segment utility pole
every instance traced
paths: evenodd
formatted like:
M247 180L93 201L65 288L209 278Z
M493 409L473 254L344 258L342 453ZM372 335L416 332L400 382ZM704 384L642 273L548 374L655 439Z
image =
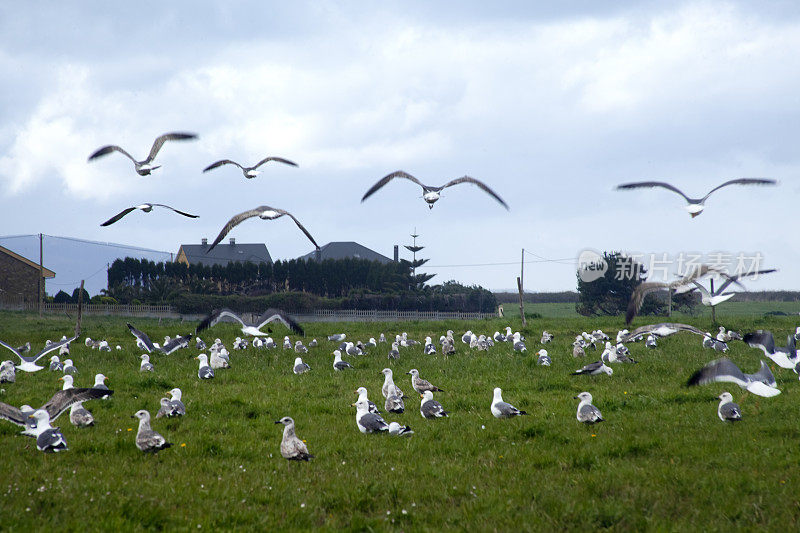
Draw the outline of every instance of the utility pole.
M527 323L524 311L523 288L524 264L524 249L523 247L521 257L521 273L517 280L519 296L520 313L523 326L527 326Z
M673 300L672 302L673 296L673 289L669 287L668 292L668 317L671 317L672 313L672 308Z
M43 283L43 234L41 233L39 234L40 246L40 250L39 273L37 285L38 289L38 312L40 319L42 315L43 299L44 288Z
M716 324L715 304L711 306L712 322L715 326ZM715 295L714 290L714 282L713 278L709 280L710 282L710 295L713 296Z

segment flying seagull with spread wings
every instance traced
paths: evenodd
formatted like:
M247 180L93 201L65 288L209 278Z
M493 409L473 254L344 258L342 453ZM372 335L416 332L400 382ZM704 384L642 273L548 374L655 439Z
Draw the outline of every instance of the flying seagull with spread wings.
M292 214L287 211L267 206L260 206L238 214L231 218L221 231L206 253L210 252L232 229L242 222L253 217L258 217L264 220L273 220L281 217L285 215L291 218L300 229L314 245L317 250L319 247L314 239L308 231Z
M246 167L230 159L224 159L215 162L206 167L203 171L204 173L224 165L228 164L236 166L240 168L245 178L251 179L256 177L261 172L257 169L264 164L271 161L279 162L284 164L297 167L297 163L280 157L269 156L264 158L253 166L249 167Z
M693 386L702 385L714 382L727 382L734 383L758 396L769 397L778 395L782 392L777 389L774 376L767 365L762 360L759 371L753 374L745 374L733 362L726 358L722 358L710 362L693 374L687 382L687 386Z
M222 321L235 321L240 323L242 327L241 330L245 335L260 336L265 336L269 334L259 330L267 324L274 321L279 321L294 332L304 336L304 330L291 316L281 310L272 308L268 309L254 322L247 322L238 315L229 309L224 308L214 311L208 316L197 326L196 333L211 327Z
M108 145L100 148L90 155L88 160L91 161L115 151L119 152L130 159L134 163L136 172L142 176L148 175L154 170L161 167L152 165L153 161L166 141L183 140L192 140L198 137L195 133L188 133L174 132L161 135L156 138L147 157L143 161L138 161L126 151L119 146L115 145Z
M15 353L21 362L15 367L19 370L27 372L35 372L44 368L44 367L36 365L36 362L48 353L61 348L62 346L67 345L77 339L79 332L76 331L76 335L69 339L65 339L57 342L53 342L49 344L36 354L31 356L23 356L20 350L0 340L0 345Z
M776 272L776 268L758 271L748 272L728 277L724 283L718 288L714 290L706 288L696 281L692 281L693 287L687 287L687 290L677 289L674 294L679 294L696 290L700 291L701 295L701 304L708 306L715 306L733 297L736 293L725 293L725 291L733 282L738 284L738 280L745 277L756 276L764 274Z
M73 405L73 404L99 398L113 394L114 390L103 390L92 388L71 388L60 390L53 395L49 401L42 406L39 410L43 410L48 413L50 422L54 420ZM5 419L24 428L26 427L26 421L31 411L25 412L13 406L0 402L0 419Z
M646 296L655 291L663 289L679 289L691 284L692 282L705 276L714 274L729 279L729 276L714 266L704 265L700 265L681 279L669 283L659 282L644 282L638 285L631 295L626 313L626 325L629 325L640 309ZM732 281L741 285L739 281Z
M698 199L689 197L684 193L673 185L663 182L650 181L621 184L616 188L619 190L624 190L640 188L648 188L661 187L676 193L683 197L687 203L685 208L693 218L699 215L705 207L704 203L712 193L724 187L731 185L773 185L778 182L772 179L758 178L740 178L728 181L714 188L703 197Z
M190 214L176 209L170 206L164 204L150 203L145 203L127 208L100 225L103 226L108 226L115 223L128 214L135 210L140 210L146 213L148 213L152 211L154 207L161 207L166 208L186 217L193 218L198 218L199 216Z
M364 195L361 201L363 202L369 197L395 178L405 178L419 185L423 190L423 198L427 203L431 210L434 204L439 200L443 189L463 183L470 183L475 185L491 196L507 209L509 208L505 201L496 193L484 183L476 179L469 176L465 176L450 181L440 187L426 185L422 183L415 177L401 170L399 170L389 174L381 179L370 188Z

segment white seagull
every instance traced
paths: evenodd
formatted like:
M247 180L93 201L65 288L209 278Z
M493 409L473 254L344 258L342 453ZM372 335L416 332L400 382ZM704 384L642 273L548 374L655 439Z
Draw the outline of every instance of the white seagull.
M580 400L577 410L576 417L579 422L590 424L604 421L601 412L592 403L592 395L588 392L582 392L573 398Z
M78 332L76 335L70 339L66 339L56 342L52 342L48 344L39 352L32 356L23 356L21 350L0 340L0 346L4 347L13 352L21 361L16 367L19 370L27 372L35 372L45 368L36 364L37 361L48 353L54 350L58 350L61 346L66 345L78 338Z
M294 362L293 369L293 374L301 374L306 372L310 370L310 366L308 364L304 363L301 357L296 357Z
M224 159L215 162L206 167L203 171L204 173L224 165L228 164L236 166L240 168L245 178L251 179L256 177L261 171L258 170L259 167L268 162L273 161L296 167L298 166L295 162L279 157L270 156L264 158L253 166L249 167L246 167L230 159Z
M314 245L317 250L320 248L306 228L299 222L296 217L287 211L280 209L267 206L260 206L238 214L232 217L223 228L215 240L205 253L210 252L232 229L242 222L253 217L258 217L264 220L273 220L285 216L290 217L298 227Z
M290 417L284 417L279 420L275 421L275 424L284 424L284 430L280 448L281 456L288 460L301 461L307 461L315 457L309 453L306 444L295 435L295 421Z
M683 197L688 204L684 207L693 218L699 215L705 207L704 203L712 193L724 187L731 185L773 185L777 183L774 179L752 178L741 178L730 180L714 188L703 197L698 199L691 198L672 185L664 182L651 181L622 184L617 187L618 190L623 190L639 188L646 188L661 187L676 193Z
M732 395L728 392L724 392L719 395L720 402L718 408L718 416L723 422L728 421L732 422L741 421L742 417L740 408L733 400Z
M200 354L195 358L199 360L198 375L199 379L214 379L214 372L212 368L208 365L208 359L206 354Z
M767 330L758 330L744 336L743 341L752 347L759 348L772 360L782 368L793 369L800 361L795 345L795 340L794 335L787 336L787 347L777 347L771 332Z
M290 315L278 309L272 308L267 309L258 319L253 322L247 321L231 310L226 308L222 308L211 312L197 327L196 332L197 333L213 326L222 321L227 322L235 321L241 323L241 330L245 335L258 336L266 336L270 334L260 331L262 327L271 322L278 321L282 323L293 332L304 335L304 330Z
M103 227L111 225L123 218L125 216L133 211L138 210L148 213L152 211L154 207L161 207L166 208L186 217L193 218L199 218L199 216L187 213L176 209L168 205L155 203L144 203L139 205L130 207L125 209L116 215L101 224Z
M509 418L516 416L527 415L527 412L520 410L508 403L503 401L501 388L497 387L493 389L493 400L490 407L492 415L496 418L500 419Z
M420 406L420 413L423 418L432 419L443 417L448 417L449 413L444 410L440 403L434 400L432 390L425 390L423 394L421 394L422 398Z
M197 134L189 133L174 132L161 135L155 139L147 158L141 161L138 161L126 151L117 145L108 145L100 148L90 155L88 160L91 161L115 151L119 152L133 161L137 173L142 176L148 175L154 170L161 167L159 165L153 166L152 163L161 148L166 141L181 140L192 140L197 138Z
M153 430L150 425L150 415L148 411L144 410L140 410L130 417L139 419L139 425L135 442L137 448L143 452L148 452L155 453L161 450L172 446L172 443L168 442L163 436Z
M359 431L365 434L368 434L378 432L388 432L389 426L380 415L369 411L369 405L367 401L359 400L351 405L357 407L356 416L356 421Z
M387 175L374 184L364 195L361 201L363 202L374 193L395 178L405 178L419 185L423 190L423 198L431 209L440 198L442 190L449 187L463 183L470 183L475 185L491 196L507 209L509 209L504 200L490 188L482 182L472 177L466 176L452 180L440 187L426 185L422 183L415 177L401 170L398 170Z
M702 385L714 382L732 382L754 394L764 397L771 397L781 394L780 390L776 388L776 382L774 376L766 364L762 360L760 370L753 374L744 374L730 359L722 358L710 362L691 376L687 382L687 386L693 386Z

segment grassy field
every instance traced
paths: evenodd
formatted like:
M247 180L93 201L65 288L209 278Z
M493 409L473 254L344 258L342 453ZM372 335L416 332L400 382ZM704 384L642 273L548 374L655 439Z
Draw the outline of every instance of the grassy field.
M686 389L686 377L716 355L701 348L698 336L678 335L661 341L656 350L630 345L638 365L617 365L613 376L588 377L568 375L586 361L575 362L570 353L574 334L599 327L615 335L620 319L545 318L528 322L528 355L515 354L507 344L485 353L472 353L459 342L454 357L424 356L421 349L403 349L400 361L387 364L385 344L366 356L350 359L356 369L336 374L331 368L333 344L323 340L305 359L313 371L300 377L290 373L294 355L280 349L232 352L232 369L218 371L214 381L198 381L194 348L152 357L156 374L139 374L139 353L123 319L84 317L84 335L122 345L122 350L103 354L76 343L71 354L80 372L75 385L90 386L97 371L108 375L114 398L85 404L97 420L95 428L75 429L64 414L58 420L71 449L58 455L38 452L32 439L16 435L17 427L0 420L3 459L0 463L0 530L27 531L50 529L179 530L214 529L306 530L316 528L359 530L711 530L796 529L800 515L800 478L798 474L798 379L793 372L774 368L782 394L765 400L727 383ZM447 392L436 394L451 418L429 421L419 417L419 399L410 395L405 414L385 417L411 426L416 434L407 439L361 434L355 425L355 388L366 386L372 399L382 406L380 369L390 365L406 394L412 390L406 372L412 368ZM307 324L307 340L343 330L354 340L405 331L418 340L450 329L492 333L507 323L489 320L480 322L361 324ZM146 408L154 414L166 390L181 387L188 414L182 420L154 420L153 427L176 445L155 456L144 455L135 448L135 410ZM30 340L36 350L46 338L57 339L74 328L66 317L39 317L0 312L0 339L15 345ZM18 373L16 384L4 384L0 402L41 405L61 386L57 375L45 370L34 374ZM291 415L315 458L308 464L288 464L278 453L283 427L273 421ZM781 339L800 321L789 317L733 317L725 324L740 331L768 327ZM576 393L590 391L607 422L590 428L575 421ZM488 409L496 386L502 387L505 399L531 415L511 420L495 420ZM717 419L717 394L728 389L742 408L745 420L734 426ZM156 339L193 330L193 324L140 319L132 322ZM740 343L733 345L728 355L748 373L757 370L761 353ZM547 348L554 362L551 367L538 367L534 356L542 328L557 336ZM220 336L230 348L238 329L226 323L202 336L208 342ZM700 317L692 323L711 330L710 321ZM276 326L276 339L285 332Z
M734 317L760 317L769 312L781 312L791 315L800 313L800 302L737 302L726 302L717 307L717 320L722 321ZM538 313L544 318L579 318L580 316L575 310L575 303L525 303L525 313ZM711 319L711 309L705 306L698 305L694 314L690 315L683 313L675 313L673 318L684 320ZM518 303L503 303L506 316L518 316L519 310Z

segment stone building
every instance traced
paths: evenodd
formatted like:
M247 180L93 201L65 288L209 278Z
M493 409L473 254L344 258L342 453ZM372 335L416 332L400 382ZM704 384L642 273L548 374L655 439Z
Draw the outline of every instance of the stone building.
M0 301L12 303L29 302L37 302L39 297L38 290L45 291L45 279L55 278L55 272L43 267L43 279L39 280L40 270L38 264L0 245Z

